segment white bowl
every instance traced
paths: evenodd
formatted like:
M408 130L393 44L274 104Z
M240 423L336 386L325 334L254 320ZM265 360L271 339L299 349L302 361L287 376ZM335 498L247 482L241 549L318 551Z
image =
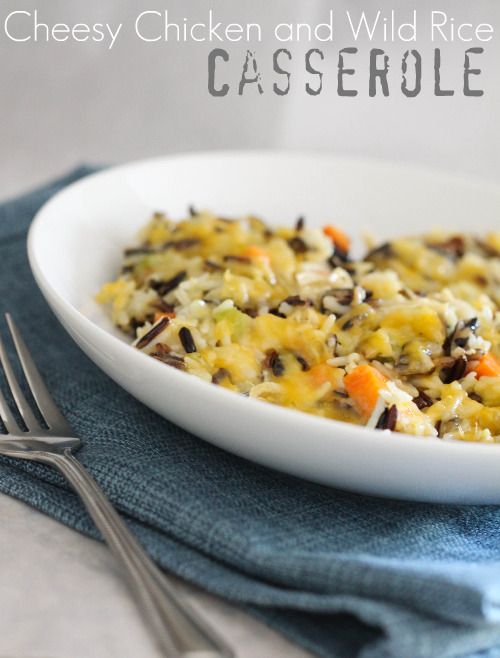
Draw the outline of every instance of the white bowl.
M230 152L173 156L114 168L81 180L56 195L39 211L29 234L29 261L43 294L65 328L95 363L136 398L173 422L220 447L260 463L311 480L362 493L433 502L500 503L500 446L443 441L372 430L313 416L240 396L167 366L133 349L92 300L102 283L116 275L121 259L121 248L134 241L136 232L154 210L165 210L173 217L183 217L189 204L225 215L257 214L271 221L290 224L303 214L311 226L333 221L358 236L365 228L383 239L395 234L419 232L437 225L462 230L484 231L497 225L500 206L500 188L431 172L360 160L340 159L324 155L259 152Z

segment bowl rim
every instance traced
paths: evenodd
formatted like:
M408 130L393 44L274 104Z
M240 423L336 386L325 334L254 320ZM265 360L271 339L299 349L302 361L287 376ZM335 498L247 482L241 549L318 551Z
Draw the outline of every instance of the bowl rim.
M165 369L164 364L133 348L131 344L121 340L95 323L55 288L46 276L38 249L38 236L44 231L44 223L51 214L54 206L60 202L62 198L90 185L96 180L119 177L129 171L177 160L219 159L223 160L257 158L278 159L320 159L333 162L372 167L389 171L402 170L409 174L438 178L444 182L487 188L500 195L500 187L497 183L437 169L379 159L354 156L335 155L323 151L303 150L249 149L245 150L210 150L176 153L145 158L99 170L73 182L56 193L38 210L29 228L27 240L28 258L35 280L49 304L68 316L104 341L110 343L118 350L126 350L129 358L145 360L140 362L149 363L149 368L162 368L173 384L177 382L187 384L193 388L193 394L210 395L226 404L238 406L246 410L254 408L257 413L275 421L284 418L290 419L312 432L317 428L323 430L330 428L335 433L349 430L360 443L372 443L374 439L387 448L397 439L401 448L404 443L409 451L426 450L432 445L432 450L463 452L467 454L495 446L500 447L500 443L486 443L449 440L402 433L393 433L386 430L378 430L333 419L326 418L252 398L247 398L221 387L217 387L194 376L173 368Z

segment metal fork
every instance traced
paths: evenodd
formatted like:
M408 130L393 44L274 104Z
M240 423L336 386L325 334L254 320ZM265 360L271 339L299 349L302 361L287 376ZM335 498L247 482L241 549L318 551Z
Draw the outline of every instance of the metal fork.
M176 590L172 582L153 563L130 532L99 486L72 453L82 445L51 397L12 317L6 313L6 320L26 381L47 428L43 427L25 398L7 355L5 347L0 337L0 362L18 412L27 429L20 427L5 398L0 391L0 417L7 433L0 435L0 454L49 464L61 472L77 493L116 559L122 568L137 604L154 633L159 647L168 658L234 658L233 652Z

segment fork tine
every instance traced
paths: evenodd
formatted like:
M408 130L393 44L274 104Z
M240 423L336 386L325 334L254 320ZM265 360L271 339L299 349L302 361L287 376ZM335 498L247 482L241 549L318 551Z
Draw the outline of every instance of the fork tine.
M43 417L50 429L57 432L62 436L70 437L74 435L73 431L64 417L59 410L46 387L38 370L25 344L20 332L10 314L8 312L5 317L25 376L30 388L32 394Z
M4 373L11 392L17 406L17 408L26 425L29 430L33 430L40 429L40 425L32 411L20 387L17 379L12 368L3 342L0 337L0 362L3 368Z
M0 418L8 433L21 434L22 432L21 428L18 425L4 397L0 391Z

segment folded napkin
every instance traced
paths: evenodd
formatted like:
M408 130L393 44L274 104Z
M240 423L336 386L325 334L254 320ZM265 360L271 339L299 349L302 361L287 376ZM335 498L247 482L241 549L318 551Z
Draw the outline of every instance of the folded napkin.
M381 500L349 494L299 480L239 459L189 434L150 411L107 378L80 351L57 322L36 288L26 259L26 232L35 212L54 192L91 171L82 167L65 178L35 192L0 206L0 312L13 311L51 391L84 443L79 456L123 514L152 557L165 569L240 605L309 650L324 658L440 658L460 656L491 658L500 655L500 507L437 506ZM87 535L98 536L79 501L56 472L42 465L0 458L0 490L18 498Z

